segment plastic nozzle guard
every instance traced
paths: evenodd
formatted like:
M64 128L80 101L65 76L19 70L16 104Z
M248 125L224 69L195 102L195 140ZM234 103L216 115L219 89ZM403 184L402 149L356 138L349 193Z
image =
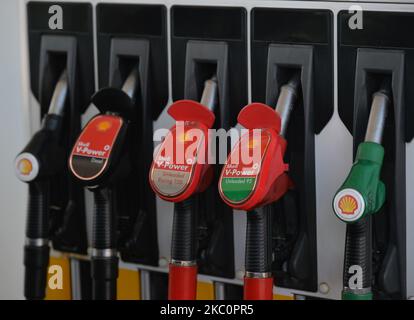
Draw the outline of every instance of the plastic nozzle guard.
M288 166L283 160L287 144L285 139L279 135L281 126L281 121L277 112L268 106L260 103L252 103L241 110L238 117L238 122L250 131L243 135L230 154L222 170L219 182L219 193L225 203L234 208L247 211L276 201L285 194L292 184L287 174Z
M384 156L384 149L380 144L372 142L364 142L359 145L356 156L355 162L347 178L334 197L333 204L334 211L337 217L344 222L351 223L355 222L367 215L375 213L380 210L385 201L385 185L380 179L380 174Z
M170 130L163 143L159 146L150 169L149 178L150 184L155 193L162 199L173 202L180 202L187 199L196 192L202 192L211 183L211 167L208 163L208 152L209 139L208 130L213 126L215 119L215 114L205 106L195 101L189 100L181 100L172 104L168 110L168 112L177 122Z

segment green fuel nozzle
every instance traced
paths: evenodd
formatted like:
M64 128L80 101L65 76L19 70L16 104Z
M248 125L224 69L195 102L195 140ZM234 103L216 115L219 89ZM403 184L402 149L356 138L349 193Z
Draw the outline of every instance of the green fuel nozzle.
M385 200L385 188L384 184L380 179L381 169L384 156L384 149L380 144L373 142L362 142L358 147L355 161L345 181L336 194L333 203L334 212L339 219L345 222L350 223L355 222L367 215L375 213L381 208Z
M354 163L345 181L339 189L336 194L333 201L333 208L337 217L344 222L351 223L358 221L363 217L378 212L385 202L385 185L380 179L381 171L384 155L384 149L381 143L385 120L389 103L389 93L387 89L381 89L373 94L373 99L365 139L365 141L359 144Z
M372 222L370 216L380 210L385 201L385 185L380 179L385 150L381 144L385 121L390 100L389 84L384 82L382 89L373 94L371 108L364 142L359 144L354 163L345 181L336 193L333 202L333 208L337 217L347 223L346 232L343 277L343 283L342 300L373 300L372 283L373 276L372 255Z

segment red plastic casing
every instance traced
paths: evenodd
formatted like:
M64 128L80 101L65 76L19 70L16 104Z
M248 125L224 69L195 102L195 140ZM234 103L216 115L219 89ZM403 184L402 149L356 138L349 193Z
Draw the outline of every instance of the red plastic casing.
M229 156L222 170L219 182L219 192L221 197L226 204L236 209L248 211L276 201L285 194L290 187L292 187L292 182L286 173L288 170L288 166L283 159L287 144L285 139L279 135L281 124L280 117L274 109L262 103L252 103L241 110L238 116L238 122L247 129L261 129L268 135L270 135L270 141L264 154L261 162L260 171L253 191L246 200L238 203L229 200L224 193L221 187L221 183L225 172L226 166L231 160Z
M244 277L244 300L273 300L273 278L250 278Z
M197 282L197 266L178 266L171 264L169 266L169 274L168 297L169 300L196 300Z
M170 179L169 177L165 178L161 176L163 171L157 161L163 157L162 152L166 152L168 143L174 141L174 148L172 158L176 160L176 142L178 138L174 135L179 131L177 123L171 128L169 133L158 149L154 158L149 174L149 181L152 189L162 199L172 202L180 202L188 198L195 193L201 192L207 188L211 181L212 175L211 167L207 162L209 137L208 130L213 126L215 119L215 114L203 105L195 101L189 100L181 100L172 104L168 110L168 112L176 121L184 124L184 131L188 129L199 129L203 134L203 143L197 150L196 161L190 165L191 169L188 181L184 183L182 189L176 194L168 194L162 191L159 183L165 179ZM177 161L173 160L168 164L175 165ZM184 138L183 144L187 143ZM185 156L185 161L189 160ZM174 167L178 169L179 165ZM201 159L205 161L198 161Z

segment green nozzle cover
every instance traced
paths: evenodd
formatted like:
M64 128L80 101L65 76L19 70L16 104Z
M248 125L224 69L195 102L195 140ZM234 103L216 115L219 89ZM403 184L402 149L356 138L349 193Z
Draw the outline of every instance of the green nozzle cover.
M357 152L355 161L345 181L336 194L333 201L333 208L337 217L343 221L350 223L357 221L366 215L376 213L383 205L385 201L385 185L380 179L381 170L384 156L384 148L379 144L372 142L364 142L359 145Z

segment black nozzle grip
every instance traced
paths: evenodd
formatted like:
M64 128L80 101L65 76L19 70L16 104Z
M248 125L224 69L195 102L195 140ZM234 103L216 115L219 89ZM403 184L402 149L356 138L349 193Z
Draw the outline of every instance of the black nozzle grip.
M32 246L26 245L24 248L24 265L25 269L24 280L24 295L26 299L31 300L37 300L44 299L46 290L47 275L49 260L49 245L39 246Z
M345 258L344 256L343 284L345 288L349 286L349 281L353 274L348 272L351 266L359 266L362 271L362 288L370 288L372 284L372 225L371 216L369 215L364 217L355 223L347 224L346 231Z
M178 261L196 261L196 214L194 211L194 198L190 198L181 202L175 203L174 210L171 251L171 259Z
M245 268L247 272L262 273L271 272L271 263L272 259L271 248L272 248L271 243L272 239L271 234L271 206L265 206L265 207L255 210L247 212L246 244L245 253Z
M26 224L26 237L32 239L47 239L49 234L48 203L47 191L47 187L46 183L31 182L29 185L28 212Z
M113 211L112 189L101 189L94 192L94 199L95 201L94 206L93 221L92 244L92 248L101 249L116 248L116 220L115 215Z
M117 296L117 289L118 267L118 257L113 256L111 257L92 257L91 262L92 289L92 296L93 300L116 300Z

